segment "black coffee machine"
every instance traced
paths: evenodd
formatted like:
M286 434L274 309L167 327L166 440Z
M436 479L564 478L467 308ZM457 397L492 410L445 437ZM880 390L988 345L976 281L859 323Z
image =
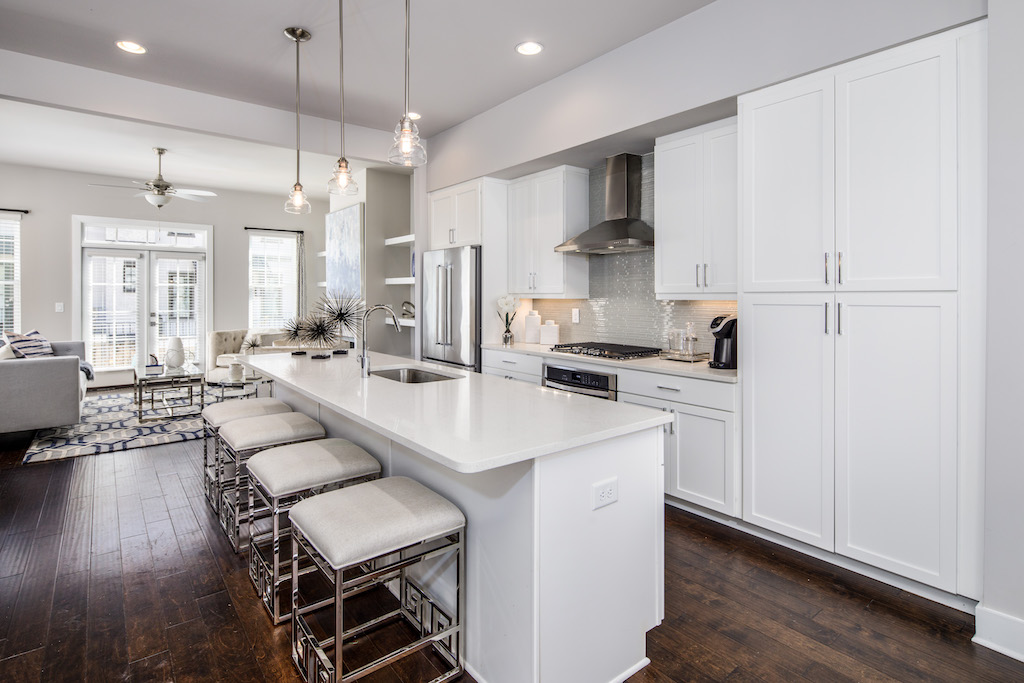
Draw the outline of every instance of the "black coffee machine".
M737 315L715 317L709 327L715 338L714 350L709 363L710 368L727 369L737 369Z

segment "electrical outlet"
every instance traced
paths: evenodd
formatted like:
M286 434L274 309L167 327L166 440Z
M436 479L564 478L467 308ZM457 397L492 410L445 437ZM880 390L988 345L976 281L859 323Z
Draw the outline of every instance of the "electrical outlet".
M616 476L608 479L592 484L593 508L595 510L613 503L618 500L618 480Z
M576 324L580 323L580 308L572 308L571 311L572 319L572 323L576 323Z
M55 312L58 313L63 313L64 311L64 303L62 302L56 302L55 305Z

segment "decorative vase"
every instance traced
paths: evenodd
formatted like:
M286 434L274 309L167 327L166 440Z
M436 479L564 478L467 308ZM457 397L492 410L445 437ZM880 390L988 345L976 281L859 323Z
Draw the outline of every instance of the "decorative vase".
M183 366L185 359L185 355L182 340L178 337L171 337L168 342L168 347L165 356L165 366L169 369L178 369Z
M514 338L513 334L510 329L506 329L502 335L502 345L505 347L511 347L514 343Z
M230 364L228 374L230 382L242 382L244 371L242 364L236 362Z

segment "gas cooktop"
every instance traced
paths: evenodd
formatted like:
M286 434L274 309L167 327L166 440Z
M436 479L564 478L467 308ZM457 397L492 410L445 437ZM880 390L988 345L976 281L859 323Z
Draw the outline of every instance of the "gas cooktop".
M557 344L551 347L552 351L571 354L591 356L617 360L628 360L658 356L661 350L657 348L618 344L591 342Z

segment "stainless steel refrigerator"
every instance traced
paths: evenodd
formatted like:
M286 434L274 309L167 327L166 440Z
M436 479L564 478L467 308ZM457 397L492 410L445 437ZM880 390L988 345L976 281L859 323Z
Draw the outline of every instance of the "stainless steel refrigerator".
M421 359L449 364L480 371L480 246L470 246L424 252L422 261L422 302L418 317L422 320L421 343Z

